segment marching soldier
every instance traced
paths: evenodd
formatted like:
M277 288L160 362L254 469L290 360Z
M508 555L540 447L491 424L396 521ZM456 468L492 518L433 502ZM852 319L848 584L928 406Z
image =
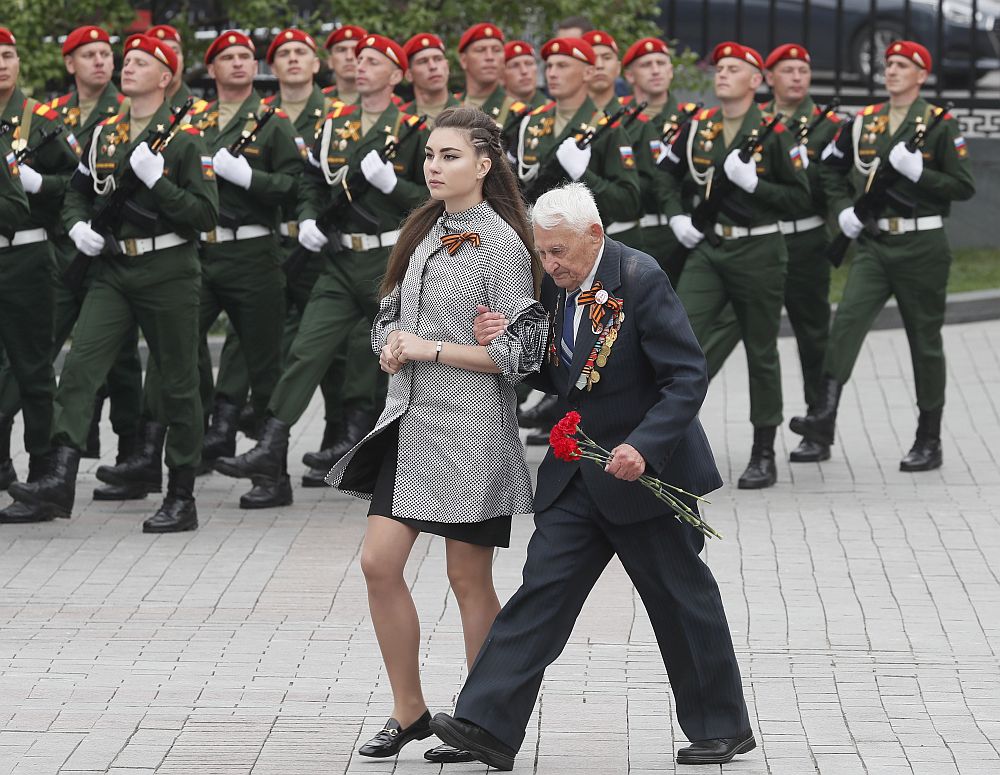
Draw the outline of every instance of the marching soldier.
M461 105L460 101L448 91L448 81L450 73L443 41L437 36L431 33L418 33L410 38L403 46L409 64L405 78L413 84L414 99L399 106L400 110L418 116L426 116L428 128L432 128L436 118L446 108Z
M783 125L777 124L761 145L753 141L762 130L763 115L754 102L754 94L763 79L764 60L755 50L734 42L724 42L714 48L715 92L722 106L701 111L683 130L669 149L677 169L663 176L666 193L666 214L679 243L692 251L681 274L678 291L695 333L703 347L719 313L731 302L746 347L750 382L750 419L754 429L754 441L749 463L737 483L742 490L769 487L777 481L774 453L775 430L782 420L780 370L777 343L788 253L778 223L809 197L809 187L799 148ZM725 206L714 223L701 226L720 238L718 248L711 245L686 211L681 188L686 185L696 188L702 200L725 194ZM743 162L739 150L750 147L753 157Z
M405 52L397 43L377 34L369 34L357 45L359 105L338 105L329 113L313 148L299 198L299 242L307 249L324 254L328 259L311 295L282 376L273 395L257 446L242 456L217 459L214 470L230 476L253 479L263 504L266 489L271 491L270 506L286 502L288 489L287 456L290 427L300 418L335 354L346 350L352 337L368 336L357 328L359 318L370 324L378 308L378 287L400 224L409 210L427 198L422 169L426 128L418 127L418 118L400 112L391 99L394 87L400 82L408 64ZM339 233L325 234L326 209L342 198L343 186L360 173L365 181L358 190L351 190L351 204L337 212ZM357 365L353 380L367 385L366 394L373 396L379 383L377 366L367 357ZM395 138L400 142L391 161L384 160L379 152ZM369 431L378 415L373 404L369 411Z
M507 94L526 105L530 111L549 102L547 97L538 87L538 65L534 49L528 41L514 40L506 43L504 47L505 67L505 75L504 84Z
M335 83L323 90L324 95L348 104L356 104L359 98L356 82L357 72L356 46L366 35L366 30L355 25L342 25L330 33L324 45L328 53L327 64L334 76Z
M885 53L887 102L864 107L840 132L825 160L843 174L829 193L843 235L857 241L857 249L834 321L824 363L820 400L807 417L792 418L791 430L818 444L832 445L841 390L850 376L867 331L889 297L896 297L910 346L919 415L914 445L899 463L902 471L926 471L942 466L940 430L945 398L946 373L941 330L944 320L951 255L943 225L952 201L968 200L975 192L967 146L956 121L919 95L932 69L932 59L927 49L919 43L903 40L890 43ZM873 222L878 232L866 230L853 201L884 168L900 176ZM927 132L922 147L910 152L905 144L921 131Z
M800 44L785 44L772 51L765 62L765 75L775 97L760 108L768 120L776 113L782 114L784 124L794 135L815 125L803 141L811 194L810 199L802 201L779 222L787 246L788 258L784 305L796 339L803 380L805 400L810 413L819 404L822 386L822 366L829 333L830 315L829 289L831 265L825 256L829 242L826 225L828 185L823 181L831 175L829 166L820 163L820 154L837 132L841 120L833 113L823 115L808 94L811 78L810 55ZM711 380L740 340L739 323L730 307L720 317L704 345ZM816 462L830 458L829 446L804 438L788 458L792 462Z
M10 147L4 158L9 173L18 175L31 215L0 224L0 328L3 332L3 346L17 390L7 397L11 405L0 407L0 481L9 485L15 477L8 449L13 414L18 410L17 393L23 414L25 446L29 454L28 481L36 481L45 473L49 451L55 386L52 358L54 316L52 274L54 262L53 241L64 233L59 216L66 187L79 159L65 136L46 142L42 141L61 126L60 114L47 105L25 96L18 86L20 63L16 39L8 29L0 26L0 119L13 127L2 142ZM22 508L15 504L0 512L0 521L17 521ZM96 384L88 399L87 428L97 389ZM16 172L9 166L18 164L18 155L24 156Z
M185 64L181 34L172 25L160 24L149 28L144 34L163 43L173 51L178 61L178 68L166 92L166 99L172 109L183 105L191 95L191 91L184 80Z
M121 81L122 90L130 100L128 110L100 123L86 140L87 150L66 196L63 220L80 253L96 258L96 272L86 296L57 392L50 467L37 482L10 486L19 510L17 522L42 521L71 516L78 466L90 422L92 400L132 327L137 323L149 344L151 360L162 375L163 402L169 428L166 446L169 475L166 497L157 512L143 524L143 532L174 532L198 527L193 487L203 428L197 376L198 298L201 276L195 241L199 232L214 228L218 214L214 171L199 131L191 126L173 126L164 93L179 67L173 51L153 38L135 34L126 41ZM91 221L109 197L133 180L135 187L129 206L131 215L121 218L107 237L92 228ZM165 138L172 131L160 154L151 148L147 138ZM108 238L117 242L117 253L103 258Z
M595 64L593 74L588 85L588 91L590 98L598 109L611 116L624 104L630 102L628 98L620 98L616 95L615 86L621 73L622 65L619 59L619 49L616 40L607 32L600 30L591 30L581 34L581 39L590 44L595 53Z
M529 203L550 188L568 181L581 181L592 191L609 235L619 235L636 227L641 207L639 180L633 150L623 129L617 125L608 126L607 118L595 106L587 91L596 58L593 48L581 39L556 38L547 42L542 49L547 87L553 102L530 112L522 121L519 131L517 149L517 171ZM561 415L555 397L549 396L521 415L521 426L541 429L527 436L527 444L547 445L550 426ZM577 146L577 139L594 132L596 140L582 149Z
M512 110L517 113L518 109L514 107L515 100L507 95L502 85L504 73L504 34L500 28L490 23L478 23L467 29L461 37L458 48L460 65L466 76L465 89L457 94L456 98L465 106L477 107L492 117L501 127L505 127Z

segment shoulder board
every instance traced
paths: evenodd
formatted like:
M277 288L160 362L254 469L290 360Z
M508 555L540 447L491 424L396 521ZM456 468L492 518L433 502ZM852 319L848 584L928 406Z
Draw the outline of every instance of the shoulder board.
M67 104L74 94L71 92L52 100L48 105L52 108L56 108L61 107L66 104Z
M275 109L275 115L280 118L290 119L289 115L282 109L279 107Z
M54 121L60 119L59 113L52 108L48 103L39 103L33 110L34 114L43 118Z
M123 114L116 114L100 122L100 126L112 125L116 123L121 119Z
M841 117L835 112L831 112L827 114L826 119L831 122L838 125L842 123Z
M626 95L619 98L620 105L629 105L634 99L634 95Z
M783 122L777 122L773 129L773 134L780 134L789 131L787 127L785 126Z
M358 105L349 104L339 102L332 107L325 117L324 120L337 118L350 115L358 110Z
M413 126L417 124L419 120L419 116L412 115L401 111L401 120L408 126ZM426 123L420 125L419 129L426 129Z
M696 103L690 102L685 103L679 103L678 108L686 112L692 112L696 107Z
M398 105L399 110L404 113L409 111L415 105L415 100L411 100Z
M858 115L865 116L870 115L879 111L883 108L885 103L879 103L871 105L865 107L860 111Z
M203 132L193 125L189 123L185 123L179 127L178 132L184 132L184 133L196 136L202 136Z
M126 97L123 93L120 92L116 94L116 98L117 104L121 105L124 101L125 101Z
M524 103L520 101L516 100L511 103L510 107L510 111L514 113L523 113L528 106Z
M946 112L941 120L947 121L948 120L954 120L954 115L949 112ZM932 111L931 115L933 116L936 115L936 112L941 109L941 106L931 104Z
M279 94L276 93L261 99L261 105L271 105L275 101Z
M645 113L641 111L634 115L636 120L642 123L647 123L650 121L650 117L645 114Z
M330 85L332 86L325 87L322 91L323 94L328 96L336 91L336 85Z
M402 98L395 94L391 94L391 101L399 108L403 101Z
M555 109L556 103L553 101L546 104L540 106L536 108L528 114L532 116L541 114Z
M701 121L709 118L713 116L718 112L719 108L718 106L714 106L716 107L706 108L701 110L695 117L695 119Z
M206 111L214 103L203 99L198 99L193 105L188 115L198 115Z

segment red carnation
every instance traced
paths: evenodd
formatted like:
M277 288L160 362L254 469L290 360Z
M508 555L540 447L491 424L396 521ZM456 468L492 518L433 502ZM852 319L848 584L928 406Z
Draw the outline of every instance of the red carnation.
M579 447L575 439L565 437L561 437L550 441L555 457L564 461L572 462L580 459L580 452Z
M581 417L579 413L575 411L570 411L558 422L558 426L562 428L566 436L572 436L576 434L581 421Z

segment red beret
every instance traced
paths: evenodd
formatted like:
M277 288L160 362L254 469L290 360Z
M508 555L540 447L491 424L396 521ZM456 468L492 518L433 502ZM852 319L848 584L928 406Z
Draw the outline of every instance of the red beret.
M431 33L418 33L410 38L402 47L408 59L412 58L415 54L426 49L432 48L439 49L443 52L445 51L445 46L442 40L437 36Z
M325 41L324 47L328 50L338 43L349 41L357 41L363 38L367 34L366 30L361 27L354 25L343 25L332 31Z
M927 71L930 72L932 68L932 58L927 48L920 44L913 41L899 40L891 43L887 48L885 54L886 61L891 56L903 56Z
M7 45L16 46L16 40L13 34L8 28L0 26L0 45Z
M182 39L178 30L173 26L164 24L160 24L149 28L145 33L148 36L160 40L182 43Z
M504 50L505 60L510 60L522 56L535 56L535 52L530 43L522 40L515 40L506 43Z
M101 28L93 25L85 25L77 28L67 35L62 47L62 55L67 56L80 47L87 44L97 42L102 42L110 45L110 38L107 32Z
M287 43L296 42L305 43L314 53L318 48L313 38L302 30L295 28L289 28L279 33L273 40L269 46L265 57L267 64L272 64L275 53L279 47Z
M224 50L230 47L237 46L247 47L252 52L256 52L253 42L248 36L237 30L227 30L218 36L212 43L206 51L204 60L206 64L211 64L214 59Z
M713 52L712 60L713 64L717 63L724 58L733 57L747 62L757 68L762 70L764 67L763 57L754 49L732 41L727 41L717 45Z
M764 64L765 69L771 69L780 62L786 60L795 60L810 63L811 59L809 52L801 45L792 43L788 43L775 48L768 56Z
M592 65L596 65L596 54L590 44L579 38L554 38L545 43L541 51L542 60L546 60L553 55L565 55Z
M369 34L358 43L356 49L356 55L360 56L360 53L367 48L372 48L388 57L395 64L401 69L405 71L408 67L408 58L402 47L397 43L389 38L376 34Z
M639 40L632 44L626 52L623 61L623 66L627 67L634 61L646 55L655 53L664 54L670 57L670 52L666 43L658 38L647 37Z
M582 34L581 38L593 47L599 45L609 47L618 55L619 49L617 43L613 37L606 32L599 30L592 30Z
M165 46L162 42L142 34L134 34L125 41L124 54L134 51L141 51L152 56L176 75L179 64L176 53L169 47Z
M460 38L458 49L459 53L463 52L470 44L482 40L496 40L503 44L506 41L502 30L494 24L486 23L479 23L467 29Z

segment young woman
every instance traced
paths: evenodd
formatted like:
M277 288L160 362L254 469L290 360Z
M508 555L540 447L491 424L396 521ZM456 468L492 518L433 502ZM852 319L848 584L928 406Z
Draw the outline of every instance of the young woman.
M470 107L443 111L427 141L424 173L432 198L408 217L391 255L382 287L383 299L372 330L373 347L390 378L386 408L373 431L332 468L327 480L330 485L372 501L361 557L373 623L393 693L394 709L384 729L358 750L362 756L393 757L410 740L428 738L430 715L422 693L418 666L420 638L417 613L403 575L405 563L420 531L445 538L448 577L460 610L468 665L472 664L500 607L491 577L494 547L508 547L512 515L532 512L531 483L516 425L514 382L539 369L548 319L536 298L540 269L524 204L504 153L500 132L493 119ZM478 304L503 313L511 321L504 335L485 347L476 344L472 326ZM472 761L471 755L446 745L426 752L424 757L436 762Z

